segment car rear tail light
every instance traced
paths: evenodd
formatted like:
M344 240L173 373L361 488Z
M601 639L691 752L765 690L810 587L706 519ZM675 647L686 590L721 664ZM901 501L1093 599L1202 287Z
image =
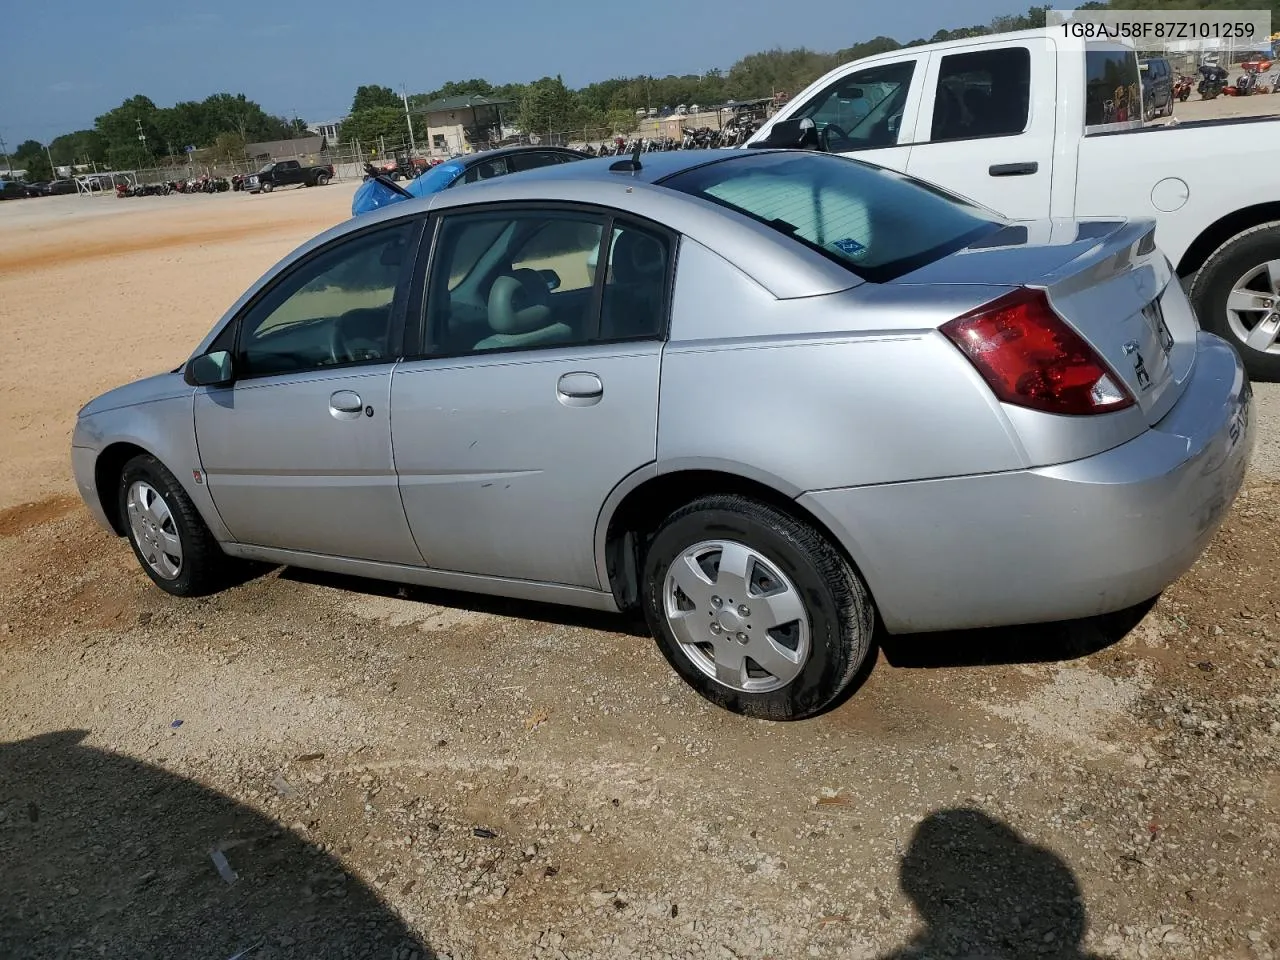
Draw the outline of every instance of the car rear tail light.
M1001 402L1063 415L1085 415L1125 409L1135 402L1129 391L1112 373L1090 345L1055 313L1043 291L1024 287L942 325L941 332L968 357Z

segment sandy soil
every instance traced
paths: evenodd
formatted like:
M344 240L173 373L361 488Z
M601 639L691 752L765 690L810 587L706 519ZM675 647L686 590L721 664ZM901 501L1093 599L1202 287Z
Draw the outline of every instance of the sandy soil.
M923 638L888 638L853 699L815 721L786 725L749 722L708 706L677 681L649 639L618 618L278 570L203 601L176 601L152 587L123 542L96 528L73 493L66 442L78 406L106 387L177 364L246 285L294 245L347 215L349 186L255 196L65 199L0 204L0 396L0 917L0 957L252 957L503 958L1084 957L1274 958L1280 940L1280 608L1273 574L1280 535L1279 392L1261 387L1262 440L1246 493L1200 564L1153 606L1101 621Z

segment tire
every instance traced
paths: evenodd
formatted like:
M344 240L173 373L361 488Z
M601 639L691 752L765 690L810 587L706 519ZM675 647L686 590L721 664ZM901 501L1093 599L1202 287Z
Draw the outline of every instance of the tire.
M273 191L274 187L272 183L268 182L261 185L261 190L265 193L269 193Z
M151 455L139 455L128 461L121 474L117 493L119 514L126 528L126 535L141 566L156 585L169 594L181 597L203 596L228 584L237 564L224 554L185 491L167 468ZM164 549L157 549L142 539L148 535L158 544L178 542L177 556Z
M1271 262L1280 263L1280 221L1255 226L1231 239L1212 254L1194 278L1189 295L1203 328L1227 339L1239 352L1251 379L1269 382L1280 380L1280 343L1272 343L1269 349L1257 349L1244 339L1263 322L1268 330L1280 320L1280 293L1270 281L1265 265ZM1228 310L1228 297L1237 286L1258 294L1258 309ZM1251 274L1258 275L1246 283ZM1272 338L1280 342L1280 334ZM1270 300L1271 307L1262 306Z
M329 178L327 174L321 173L316 176L315 181L315 186L324 186L329 182Z
M875 618L872 600L852 566L823 535L783 511L739 495L712 495L697 500L671 513L650 541L643 564L642 599L646 620L658 646L675 671L707 700L730 711L761 719L794 720L814 716L835 701L848 687L872 649ZM752 621L768 610L771 603L780 622L792 611L800 613L780 629L767 631ZM726 549L734 552L747 572L747 582L720 572ZM681 569L681 583L689 585L690 593L667 586ZM701 561L695 568L688 563L689 556ZM715 677L722 667L724 680Z

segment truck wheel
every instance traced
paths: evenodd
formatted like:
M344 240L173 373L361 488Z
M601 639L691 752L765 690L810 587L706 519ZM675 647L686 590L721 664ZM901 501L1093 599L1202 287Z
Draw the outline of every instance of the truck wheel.
M1189 295L1203 328L1224 337L1238 350L1252 380L1272 382L1280 380L1280 221L1255 226L1231 239L1212 254L1193 280Z
M262 192L266 193L270 193L274 189L274 185L270 182L262 184Z
M329 181L328 175L324 173L317 174L315 181L315 185L320 186L326 185Z

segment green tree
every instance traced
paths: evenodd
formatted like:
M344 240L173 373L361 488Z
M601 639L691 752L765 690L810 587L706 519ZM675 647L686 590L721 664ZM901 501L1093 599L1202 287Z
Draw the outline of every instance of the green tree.
M222 162L232 162L243 161L246 157L246 142L242 136L235 132L225 132L218 134L212 147L215 160Z
M366 109L350 115L343 123L342 137L344 142L359 140L366 151L376 147L380 137L397 142L407 139L408 133L405 115L402 108L385 106Z
M574 113L578 105L576 97L565 85L558 74L555 78L545 77L528 85L520 102L517 114L517 125L527 133L560 132L573 129L575 120Z
M371 109L378 108L401 106L401 98L390 87L375 85L361 85L356 91L350 112L354 115Z
M105 139L96 130L82 130L61 135L49 143L49 149L55 163L61 165L81 164L90 162L105 163L107 146Z
M44 147L40 142L33 140L28 140L19 144L10 158L13 166L26 171L25 178L27 182L46 181L53 178L54 173L46 155Z
M96 118L94 127L107 143L107 162L113 167L119 169L148 166L153 163L157 145L163 143L163 138L157 125L158 109L149 97L139 94L126 100L119 106Z

